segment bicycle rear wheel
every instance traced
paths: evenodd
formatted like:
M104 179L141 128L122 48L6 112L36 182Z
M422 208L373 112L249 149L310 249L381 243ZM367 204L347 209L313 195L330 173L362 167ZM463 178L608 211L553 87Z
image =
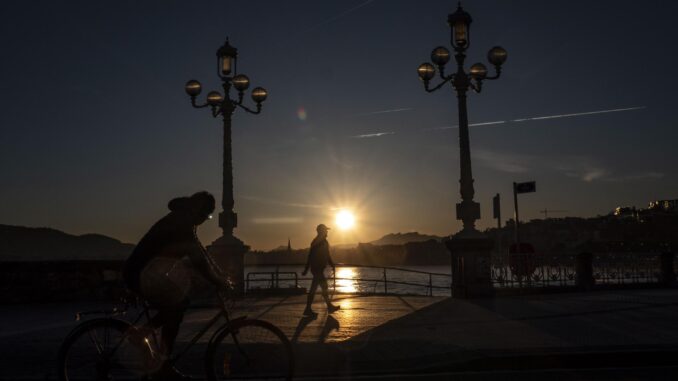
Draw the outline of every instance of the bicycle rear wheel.
M60 347L58 354L58 379L62 381L88 380L102 381L125 380L146 380L152 358L148 345L132 325L125 321L111 318L103 318L87 321L79 325L69 334Z
M274 379L291 380L294 373L294 359L291 344L283 332L271 323L254 319L245 319L233 323L218 334L207 349L206 358L206 373L209 381L225 380L252 379Z

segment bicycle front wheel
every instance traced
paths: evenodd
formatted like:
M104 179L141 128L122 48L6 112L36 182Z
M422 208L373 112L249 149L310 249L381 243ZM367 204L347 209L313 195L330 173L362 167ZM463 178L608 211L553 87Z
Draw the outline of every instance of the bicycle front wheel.
M245 319L233 323L221 332L213 341L206 351L206 373L209 381L247 379L274 379L291 380L294 373L294 359L291 345L288 339L282 331L272 324L265 321L253 319Z
M125 321L111 318L102 318L87 321L77 326L65 339L58 352L58 380L63 381L88 380L102 381L123 380L145 380L149 369L149 363L152 359L148 345L132 325Z

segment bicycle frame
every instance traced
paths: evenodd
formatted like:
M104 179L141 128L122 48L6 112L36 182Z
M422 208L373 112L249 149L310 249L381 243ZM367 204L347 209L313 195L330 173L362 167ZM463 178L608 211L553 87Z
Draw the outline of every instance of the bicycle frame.
M222 300L221 308L203 327L191 340L188 344L187 343L179 353L169 358L169 363L173 365L194 345L219 321L222 316L225 320L225 324L214 332L208 342L208 346L212 344L214 340L223 330L228 329L230 325L234 322L246 319L246 316L239 317L235 319L231 320Z
M220 306L219 310L187 344L177 354L172 356L168 359L168 363L173 366L223 317L226 323L213 333L208 343L208 346L212 344L216 337L222 332L230 327L235 322L243 320L248 316L242 316L235 319L230 319L226 305L226 301L224 297L220 296ZM129 307L133 304L126 300L124 309L115 308L111 310L101 310L81 312L76 314L76 319L80 320L82 315L97 314L104 314L109 317L120 314L124 315L128 313ZM139 322L145 317L147 321L151 321L150 308L148 304L144 302L142 310L136 318L130 322L132 327L137 327ZM113 355L124 341L125 336L110 350ZM159 341L154 330L152 337L155 347L159 347ZM148 343L151 350L150 343Z

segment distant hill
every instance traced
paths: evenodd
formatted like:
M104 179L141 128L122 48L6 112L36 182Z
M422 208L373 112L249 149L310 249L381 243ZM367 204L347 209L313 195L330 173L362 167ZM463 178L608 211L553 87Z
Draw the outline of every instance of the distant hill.
M50 228L36 228L4 225L0 224L0 261L52 261L75 260L125 260L133 249L135 245L123 243L113 238L97 234L88 234L77 236L69 234Z
M407 243L414 242L422 242L431 240L440 241L444 238L442 237L431 235L421 234L417 232L410 232L406 233L394 233L388 234L377 240L370 242L371 244L376 245L403 245Z

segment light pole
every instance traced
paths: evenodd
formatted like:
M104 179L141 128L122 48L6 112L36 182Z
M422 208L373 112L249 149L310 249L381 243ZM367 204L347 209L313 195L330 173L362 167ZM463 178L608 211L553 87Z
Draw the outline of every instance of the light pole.
M488 60L494 65L496 72L495 76L488 77L485 65L481 63L476 63L471 66L468 73L464 70L464 64L466 57L466 51L470 45L470 25L472 20L469 14L462 9L460 3L456 12L448 16L448 22L451 28L451 42L454 49L457 68L455 73L446 76L444 69L450 58L450 52L446 48L441 46L434 49L431 54L431 59L437 66L442 82L434 87L430 87L430 80L434 78L436 71L435 67L429 63L422 63L417 70L419 76L424 83L426 92L432 92L441 88L449 81L456 92L458 101L459 135L460 149L460 190L462 202L457 205L457 218L463 221L463 232L468 233L475 231L475 221L480 218L480 205L473 200L474 192L469 139L466 97L467 91L471 89L479 93L481 92L483 81L498 79L501 73L501 66L507 58L506 50L498 46L491 49L488 54Z
M260 114L263 102L267 97L267 91L261 87L257 87L252 90L251 96L256 105L256 110L249 108L243 104L244 93L251 83L246 75L237 73L237 49L230 45L228 39L217 51L217 73L222 82L223 96L217 91L208 92L205 104L197 104L196 97L202 92L202 86L198 80L191 80L186 83L185 90L191 99L191 103L194 108L210 108L213 117L221 116L223 123L223 178L222 211L219 215L219 225L222 230L222 236L215 241L208 249L215 259L227 271L238 288L242 291L244 266L243 255L249 248L240 240L234 236L233 231L237 224L237 215L234 211L232 155L231 124L232 115L238 107L252 114ZM230 95L231 86L237 90L237 99L231 99Z
M488 241L475 229L475 221L480 218L480 204L473 200L474 194L467 112L466 95L469 89L481 93L483 81L498 79L501 73L501 65L506 61L507 55L506 50L498 46L492 48L488 53L488 60L495 68L495 75L487 77L488 71L485 65L481 63L474 63L467 73L464 67L466 52L470 45L470 25L472 21L471 16L463 10L460 2L457 10L448 16L448 23L451 29L451 43L455 52L454 57L457 64L457 71L449 75L445 74L445 65L449 62L451 54L447 48L441 46L434 49L431 54L431 59L437 67L442 82L432 87L430 81L436 76L436 67L432 64L427 62L420 65L417 70L427 92L433 92L442 88L445 84L450 83L456 92L458 103L460 158L460 192L462 201L456 205L456 218L463 221L463 229L447 243L453 255L453 261L459 260L457 271L462 271L457 278L459 282L468 277L475 279L482 275L476 271L487 272L489 282L489 256L486 263L476 263L482 262L479 253L484 251ZM476 265L471 266L461 252L476 252L476 258L471 258ZM455 242L455 240L466 239L466 242ZM465 289L469 288L467 284L459 286ZM469 294L464 290L464 295Z

